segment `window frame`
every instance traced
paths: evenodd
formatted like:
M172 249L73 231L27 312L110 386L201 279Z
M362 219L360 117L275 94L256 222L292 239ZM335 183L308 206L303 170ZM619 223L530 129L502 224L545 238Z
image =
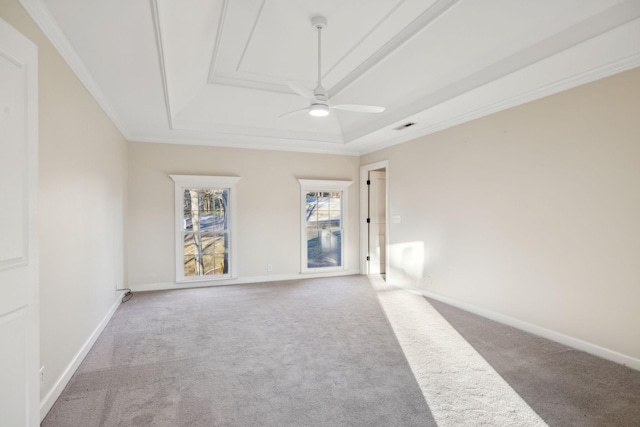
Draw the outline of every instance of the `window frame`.
M204 282L237 278L237 250L236 246L237 220L236 198L237 198L236 184L240 181L241 177L223 176L177 175L169 175L174 182L175 192L174 204L175 230L174 234L175 242L175 283ZM228 258L229 266L228 273L222 275L184 276L184 255L183 224L184 214L183 209L184 189L229 189L229 196L228 207L230 211L228 218L229 249Z
M301 233L300 237L301 241L301 273L328 273L342 271L346 270L347 261L346 256L346 245L348 234L348 189L354 181L332 180L321 180L297 179L300 185L301 203L301 212L300 217L301 221L300 228ZM336 192L341 191L341 227L342 231L341 244L341 266L333 267L308 267L308 251L306 213L306 192Z

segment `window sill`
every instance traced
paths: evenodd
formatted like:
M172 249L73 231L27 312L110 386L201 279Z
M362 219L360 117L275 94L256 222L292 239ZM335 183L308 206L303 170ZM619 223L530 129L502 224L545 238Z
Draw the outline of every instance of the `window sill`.
M191 278L184 278L176 279L176 284L189 283L193 283L224 280L236 279L230 275L217 275L215 276L202 276Z

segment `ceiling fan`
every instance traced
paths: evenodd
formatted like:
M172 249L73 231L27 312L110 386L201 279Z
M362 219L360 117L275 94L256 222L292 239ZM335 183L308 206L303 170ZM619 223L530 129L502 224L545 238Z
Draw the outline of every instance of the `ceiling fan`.
M326 89L322 86L321 79L321 32L327 25L327 19L322 16L316 16L311 19L312 27L318 30L318 78L317 85L313 91L305 87L293 82L288 82L288 86L298 94L310 100L310 106L282 114L278 117L283 117L306 111L312 116L317 117L323 117L329 115L331 109L365 113L379 113L384 111L386 107L372 105L352 104L331 104Z

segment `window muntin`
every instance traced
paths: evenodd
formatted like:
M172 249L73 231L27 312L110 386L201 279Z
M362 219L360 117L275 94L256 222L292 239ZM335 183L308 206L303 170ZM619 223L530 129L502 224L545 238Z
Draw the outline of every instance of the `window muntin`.
M229 197L229 188L218 188L214 189L183 189L183 234L184 277L217 276L229 274L229 244L230 234L228 216L229 207L228 203Z
M301 272L326 272L342 270L346 267L344 258L346 237L346 228L347 190L352 181L309 180L299 179L302 200L301 211Z
M235 185L241 179L238 177L170 175L175 183L176 282L186 282L224 279L236 277L236 249L234 244L236 232L235 210Z
M307 268L342 267L342 261L342 192L307 191L305 196L306 202L307 255Z

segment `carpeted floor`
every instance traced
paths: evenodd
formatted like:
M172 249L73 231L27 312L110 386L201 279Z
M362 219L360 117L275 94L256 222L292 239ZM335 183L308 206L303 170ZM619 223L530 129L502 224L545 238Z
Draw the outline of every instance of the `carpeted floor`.
M625 427L640 426L640 371L602 359L557 343L481 317L434 300L427 300L475 349L550 426L614 426Z
M121 306L41 425L46 426L430 426L640 426L640 372L592 356L408 292L387 287L382 280L360 276L142 293Z
M391 328L366 277L352 277L142 293L121 306L43 422L43 426L266 426L431 426L435 422Z
M384 281L372 279L372 284L378 293L379 300L390 322L434 417L438 427L483 426L498 426L541 427L547 425L539 416L441 315L420 295L396 288L388 287Z

